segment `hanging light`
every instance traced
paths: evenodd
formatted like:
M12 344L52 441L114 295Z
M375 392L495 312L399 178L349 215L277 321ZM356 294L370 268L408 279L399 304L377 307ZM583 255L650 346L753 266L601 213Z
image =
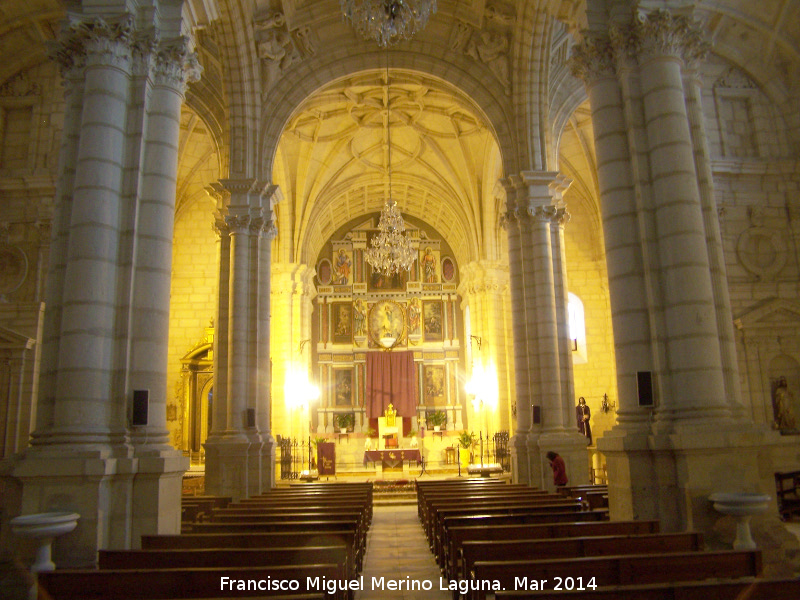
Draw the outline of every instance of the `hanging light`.
M437 11L437 0L340 0L341 8L344 16L363 38L376 40L380 47L386 47L411 38L425 27L430 16Z
M416 258L416 251L412 245L411 240L405 233L405 223L395 201L392 198L391 129L389 71L387 58L386 78L387 94L387 135L388 153L387 157L388 171L389 193L382 209L378 225L379 232L371 239L371 247L365 250L366 261L372 266L373 270L387 276L399 273L402 270L410 271Z

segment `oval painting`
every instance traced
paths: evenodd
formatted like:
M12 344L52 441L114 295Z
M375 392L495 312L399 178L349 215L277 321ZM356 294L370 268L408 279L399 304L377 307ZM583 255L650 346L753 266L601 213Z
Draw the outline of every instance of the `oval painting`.
M320 261L318 265L317 271L317 275L318 281L321 285L330 285L332 276L332 268L330 260L326 258Z
M449 257L445 257L442 261L442 277L443 281L448 283L452 282L455 278L456 273L456 269L454 261Z

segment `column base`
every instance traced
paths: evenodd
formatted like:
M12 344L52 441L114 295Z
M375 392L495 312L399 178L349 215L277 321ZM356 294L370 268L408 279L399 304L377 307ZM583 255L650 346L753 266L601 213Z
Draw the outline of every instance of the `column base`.
M578 432L565 431L561 432L548 432L540 434L536 442L535 455L531 455L531 462L537 464L541 472L541 487L550 491L555 491L555 486L552 475L552 470L546 457L547 452L552 451L560 455L565 461L569 485L585 485L591 483L591 462L587 438Z
M512 477L513 483L522 483L528 485L535 485L532 481L530 469L528 442L529 433L522 433L516 432L509 441L509 450L511 457Z
M270 433L262 434L261 459L261 493L268 491L276 485L276 441Z
M608 466L610 519L658 519L663 531L699 531L704 533L708 547L731 548L735 537L735 522L716 512L709 498L713 493L740 492L764 494L772 497L766 514L752 519L753 535L759 545L759 536L770 544L772 548L763 548L765 569L768 573L780 573L798 566L800 542L783 528L778 518L775 496L774 472L779 470L783 444L778 434L762 427L726 420L716 424L674 426L670 433L627 432L613 429L598 440L598 449L605 454ZM721 526L724 533L716 533Z
M5 462L2 472L3 487L15 490L12 497L3 499L3 511L11 516L50 512L74 512L80 515L77 527L71 532L58 539L53 549L53 561L61 567L95 567L98 549L126 549L139 547L141 533L176 533L180 531L180 500L182 476L189 462L175 450L147 458L119 457L125 451L116 452L108 448L91 451L84 449L72 452L61 446L56 453L54 447L39 447L33 447ZM13 549L17 540L5 531L2 543Z
M253 466L252 461L257 458L261 448L261 443L255 444L243 435L209 437L204 445L206 456L205 466L206 470L205 490L208 495L229 496L235 501L252 495L251 480L253 476L260 477L260 465Z

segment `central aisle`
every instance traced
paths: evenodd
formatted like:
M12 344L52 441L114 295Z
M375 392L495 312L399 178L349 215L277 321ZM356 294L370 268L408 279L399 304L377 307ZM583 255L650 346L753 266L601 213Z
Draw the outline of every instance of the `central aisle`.
M440 591L440 571L429 548L418 518L416 505L402 505L400 506L375 506L373 510L373 520L368 533L366 555L363 569L364 583L364 591L355 591L355 600L401 599L410 600L451 600L451 594L448 590ZM388 580L401 580L405 587L401 590L381 589L373 584L373 578L381 578ZM430 591L406 589L409 580L413 582L430 581L431 587Z

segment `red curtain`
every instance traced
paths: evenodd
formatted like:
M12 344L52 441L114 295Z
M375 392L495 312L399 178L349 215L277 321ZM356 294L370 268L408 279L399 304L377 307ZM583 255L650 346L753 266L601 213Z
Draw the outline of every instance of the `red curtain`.
M368 352L366 359L366 404L367 418L374 419L383 415L387 406L391 401L399 416L409 419L415 415L418 402L418 388L417 373L414 365L413 352Z

